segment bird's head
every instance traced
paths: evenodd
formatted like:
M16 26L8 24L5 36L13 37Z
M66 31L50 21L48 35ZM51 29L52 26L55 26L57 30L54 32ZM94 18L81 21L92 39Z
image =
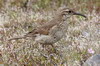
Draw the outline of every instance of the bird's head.
M60 17L61 16L65 18L65 19L70 17L74 15L78 15L83 17L86 18L86 16L80 13L78 13L66 7L62 7L58 9L58 13Z

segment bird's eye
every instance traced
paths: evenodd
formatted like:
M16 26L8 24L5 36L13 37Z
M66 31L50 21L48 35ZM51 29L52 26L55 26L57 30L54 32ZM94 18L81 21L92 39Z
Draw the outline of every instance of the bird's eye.
M72 11L67 11L70 13L72 13Z

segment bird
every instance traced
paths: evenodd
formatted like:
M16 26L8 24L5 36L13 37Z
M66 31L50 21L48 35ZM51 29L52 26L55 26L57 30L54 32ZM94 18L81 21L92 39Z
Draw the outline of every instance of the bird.
M38 27L29 32L25 35L20 37L17 37L9 39L9 41L14 40L25 38L30 37L32 37L35 42L45 45L52 45L53 47L53 44L60 40L65 34L66 33L65 30L66 28L67 30L66 25L68 28L68 23L67 19L74 15L77 15L82 16L86 18L86 16L80 13L78 13L71 9L67 7L62 7L58 8L58 10L54 13L56 13L53 19Z

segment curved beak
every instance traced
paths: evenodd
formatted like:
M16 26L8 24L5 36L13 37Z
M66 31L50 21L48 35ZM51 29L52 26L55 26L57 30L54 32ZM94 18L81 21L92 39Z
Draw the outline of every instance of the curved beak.
M82 16L85 18L88 18L84 15L79 13L74 12L73 15L77 15Z

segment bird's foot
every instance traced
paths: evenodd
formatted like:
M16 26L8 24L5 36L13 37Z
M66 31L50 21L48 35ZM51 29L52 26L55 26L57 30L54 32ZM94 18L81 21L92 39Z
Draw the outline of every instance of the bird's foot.
M58 50L56 48L53 44L42 44L42 46L44 49L42 50L46 51L45 50L49 52L47 53L53 53L58 54Z

